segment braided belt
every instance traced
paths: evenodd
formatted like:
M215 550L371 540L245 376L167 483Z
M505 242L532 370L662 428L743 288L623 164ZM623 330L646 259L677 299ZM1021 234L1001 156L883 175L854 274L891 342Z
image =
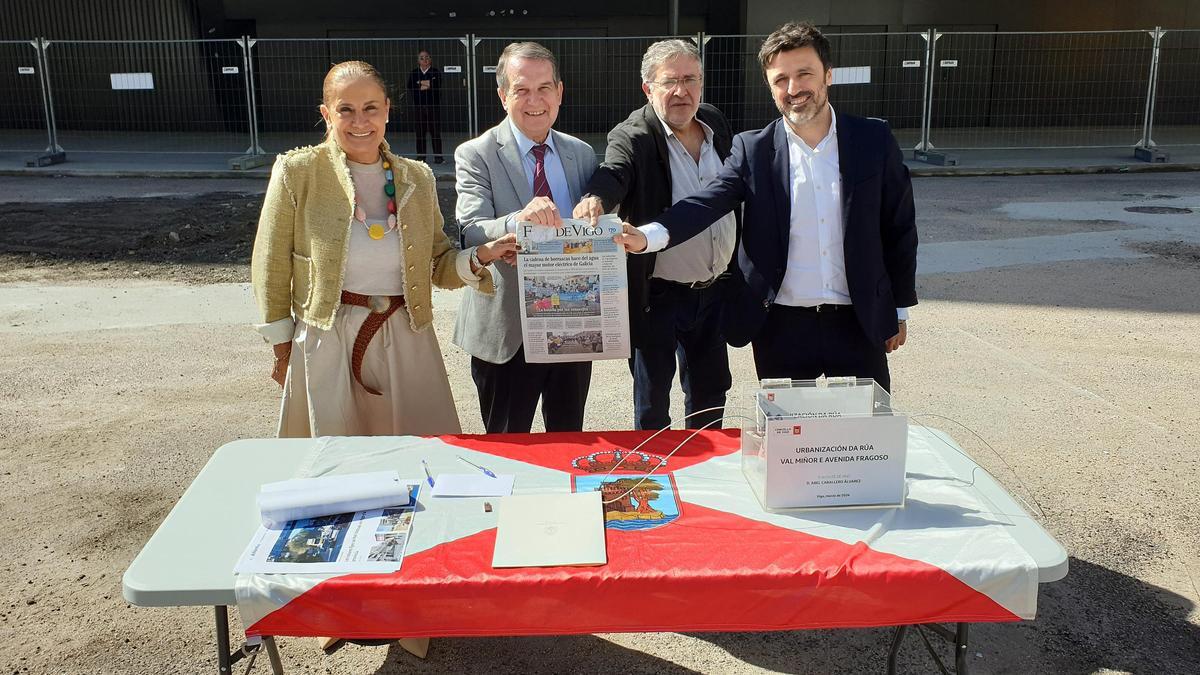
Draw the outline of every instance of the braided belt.
M381 396L380 392L363 383L361 375L361 365L368 345L373 337L392 314L406 303L404 296L365 295L342 290L340 303L368 308L371 312L361 325L353 346L351 367L354 378L368 393Z

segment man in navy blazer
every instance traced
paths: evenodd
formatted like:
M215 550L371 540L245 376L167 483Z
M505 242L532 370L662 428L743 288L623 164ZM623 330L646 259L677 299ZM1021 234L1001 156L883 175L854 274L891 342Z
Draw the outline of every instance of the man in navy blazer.
M631 252L654 252L683 242L738 205L743 205L743 228L737 254L741 279L729 296L724 315L724 333L731 346L752 343L758 377L812 379L822 375L870 377L890 391L890 377L886 355L905 343L909 308L917 303L915 284L917 237L911 182L898 145L885 122L835 113L827 99L832 77L829 42L811 23L788 23L766 38L759 55L768 85L782 117L761 130L738 134L721 172L704 190L680 201L649 224L636 229L629 223L616 239Z

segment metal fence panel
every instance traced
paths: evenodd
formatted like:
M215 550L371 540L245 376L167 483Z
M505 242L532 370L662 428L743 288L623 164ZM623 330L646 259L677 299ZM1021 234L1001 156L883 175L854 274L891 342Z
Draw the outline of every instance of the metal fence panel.
M554 53L558 61L564 86L563 102L554 128L582 139L591 144L597 154L603 154L608 131L628 116L630 112L646 104L646 97L641 89L640 64L645 50L654 42L669 38L644 36L612 38L579 37L567 38L481 38L476 49L476 76L477 117L480 131L490 128L503 120L505 113L498 96L495 69L500 54L510 42L532 40L541 44Z
M7 95L0 102L0 151L35 152L57 143L67 151L210 153L276 152L321 141L325 131L318 109L324 75L333 63L354 59L369 61L385 75L393 105L388 138L398 153L415 157L419 112L407 82L420 50L429 50L443 77L433 115L420 115L425 132L435 119L447 158L455 146L505 118L495 87L495 64L502 49L516 38L466 36L422 39L314 39L0 42L0 83ZM924 33L829 34L836 71L829 97L838 111L887 119L903 147L915 147L926 125L934 148L1131 147L1147 133L1160 146L1200 144L1200 30L1167 30L1160 34L1157 67L1152 69L1156 31L1045 33L935 33L930 61ZM601 154L609 130L645 103L639 69L644 50L661 36L636 37L562 37L537 39L557 54L566 90L556 128L585 139ZM779 117L756 57L763 36L701 36L705 66L704 99L722 109L736 131L758 128ZM436 148L428 147L422 158L431 159Z
M0 151L39 151L45 149L49 143L40 81L41 75L37 50L31 41L0 41L0 90L5 93L0 99Z
M772 120L780 116L772 101L757 60L757 52L765 36L757 35L708 35L704 51L705 86L704 99L718 108L725 114L735 132L763 127Z
M829 34L836 83L829 89L830 102L838 112L886 119L903 147L913 147L919 139L921 128L925 42L919 33L867 34ZM757 54L765 36L710 36L705 48L706 100L726 113L735 131L761 128L781 116L772 99Z
M267 152L279 152L299 146L320 143L324 137L324 124L319 111L324 77L332 65L343 61L360 60L371 64L381 73L388 85L392 107L388 125L388 142L397 154L416 157L416 133L419 117L430 113L414 105L414 91L407 88L409 75L417 66L417 54L426 49L442 73L439 99L432 112L441 140L444 154L451 157L455 147L470 136L467 78L468 52L462 38L422 38L415 39L256 39L253 49L260 143ZM432 159L432 139L428 134L427 158Z
M1153 119L1152 139L1160 146L1183 145L1200 145L1200 30L1167 30L1161 39L1157 90Z
M937 148L1133 147L1140 139L1153 40L1145 31L1066 33L942 33L936 41L931 140Z
M238 153L248 149L250 138L241 42L236 40L179 40L171 41L48 41L46 52L47 72L51 78L59 143L67 152Z

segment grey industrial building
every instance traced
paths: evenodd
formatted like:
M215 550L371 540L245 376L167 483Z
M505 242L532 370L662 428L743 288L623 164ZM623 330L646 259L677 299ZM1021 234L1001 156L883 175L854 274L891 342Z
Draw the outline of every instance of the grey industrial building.
M669 29L670 0L608 0L587 5L551 1L469 0L399 2L376 0L342 3L323 0L4 0L1 4L0 40L45 36L52 39L186 39L252 36L263 37L424 37L473 33L482 35L595 36L661 35ZM936 27L946 31L1077 31L1148 29L1158 25L1179 29L1200 28L1200 0L1153 0L1139 3L1126 0L979 0L677 0L680 33L764 34L784 20L802 18L839 32L900 32Z

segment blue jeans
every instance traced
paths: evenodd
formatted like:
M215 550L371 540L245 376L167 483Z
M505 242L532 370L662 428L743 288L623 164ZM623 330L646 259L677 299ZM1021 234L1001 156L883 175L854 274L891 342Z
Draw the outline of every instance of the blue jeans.
M630 365L634 381L634 424L636 429L656 430L670 425L670 395L678 361L681 386L684 393L686 415L713 407L723 407L731 384L727 348L720 329L723 286L721 281L705 289L695 289L656 279L650 279L650 300L644 344L635 349ZM698 428L717 419L711 428L720 428L723 411L717 410L687 418L684 427Z

